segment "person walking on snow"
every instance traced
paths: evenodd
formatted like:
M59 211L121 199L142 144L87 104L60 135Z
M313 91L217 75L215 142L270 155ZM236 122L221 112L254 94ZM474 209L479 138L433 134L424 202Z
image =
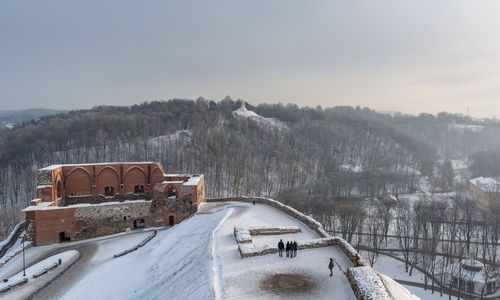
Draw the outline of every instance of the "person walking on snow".
M294 253L295 258L297 254L297 252L298 246L296 241L294 241L293 243Z
M333 258L330 258L330 261L328 267L330 270L330 277L334 276L333 275L333 271L332 271L334 266L334 262Z
M284 248L284 244L281 238L278 244L279 256L280 257L284 256L282 254Z
M290 247L290 243L291 242L287 241L286 246L286 257L289 257Z

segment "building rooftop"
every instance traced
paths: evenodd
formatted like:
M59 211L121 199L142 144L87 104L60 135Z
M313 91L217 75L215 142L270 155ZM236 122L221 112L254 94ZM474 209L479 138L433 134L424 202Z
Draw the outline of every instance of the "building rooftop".
M469 182L477 186L482 190L487 192L491 192L500 191L500 183L495 180L495 179L488 177L476 177L478 178L471 179Z

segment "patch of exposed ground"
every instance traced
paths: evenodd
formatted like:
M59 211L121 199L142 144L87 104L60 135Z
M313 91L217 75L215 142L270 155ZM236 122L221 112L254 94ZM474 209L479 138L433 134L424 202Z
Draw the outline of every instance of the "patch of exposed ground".
M306 293L310 292L316 289L318 286L317 282L311 277L306 275L298 274L271 274L263 278L260 283L261 288L270 292L276 295L294 295Z

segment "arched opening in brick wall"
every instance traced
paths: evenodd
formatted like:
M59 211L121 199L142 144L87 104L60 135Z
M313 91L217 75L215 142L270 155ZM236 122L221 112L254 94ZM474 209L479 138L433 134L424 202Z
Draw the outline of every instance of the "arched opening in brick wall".
M142 169L138 167L130 167L126 172L124 179L125 192L128 193L134 193L135 189L135 187L139 185L146 186L146 175L143 169Z
M114 196L115 192L114 194L114 187L112 186L106 186L104 189L104 195L107 196Z
M118 172L113 167L107 166L97 172L96 186L98 193L102 193L106 196L114 196L115 193L119 191L120 187L120 179ZM112 194L110 191L110 186L112 189Z
M169 185L167 188L167 197L170 198L177 198L177 190L176 186L172 185Z
M134 193L139 194L143 194L144 192L144 186L142 185L136 185L134 188Z
M71 237L69 232L60 232L59 235L60 242L67 242L71 241Z
M66 181L66 189L67 195L73 196L92 195L92 188L91 177L87 170L83 168L79 167L72 170L68 175Z
M133 226L134 224L134 229L143 228L145 227L145 220L143 219L136 219L135 221L134 219Z
M168 224L169 226L173 226L175 223L175 217L174 215L170 215L168 218Z

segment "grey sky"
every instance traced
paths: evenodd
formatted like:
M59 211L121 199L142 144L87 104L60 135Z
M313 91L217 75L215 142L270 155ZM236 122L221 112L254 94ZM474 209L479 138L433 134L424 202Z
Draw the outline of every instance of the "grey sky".
M381 110L396 110L410 113L447 111L465 113L469 107L471 115L483 117L500 117L500 1L400 1L233 1L31 1L0 1L0 109L15 109L37 107L69 109L90 107L101 104L128 105L154 99L189 98L203 97L218 100L229 94L233 99L242 98L253 104L264 102L288 102L312 106L359 105Z

